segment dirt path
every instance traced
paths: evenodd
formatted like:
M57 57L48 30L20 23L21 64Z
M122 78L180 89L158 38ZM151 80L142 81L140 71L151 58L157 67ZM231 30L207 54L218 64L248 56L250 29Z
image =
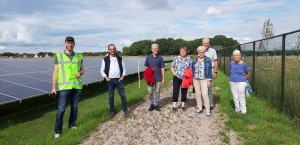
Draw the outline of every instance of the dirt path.
M131 117L126 119L123 115L123 112L118 113L114 118L98 126L99 131L91 133L90 137L83 141L82 144L134 144L214 144L212 145L223 144L223 136L218 134L221 131L224 126L224 120L221 119L219 113L219 105L216 105L211 114L211 118L206 118L205 113L199 115L195 115L196 107L196 100L191 92L191 86L188 92L188 99L186 105L187 109L184 113L181 109L181 106L177 106L178 110L175 114L171 110L172 106L172 82L166 88L161 89L161 112L156 111L148 112L149 104L147 96L137 104L130 107ZM234 132L230 131L230 144L237 144L239 143Z

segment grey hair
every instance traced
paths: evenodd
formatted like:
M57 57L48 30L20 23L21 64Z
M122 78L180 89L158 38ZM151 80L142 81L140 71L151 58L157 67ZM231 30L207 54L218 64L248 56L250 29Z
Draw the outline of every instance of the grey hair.
M151 47L152 50L154 47L159 47L159 45L157 44L152 44Z
M202 51L203 50L204 52L206 48L204 46L200 46L197 48L197 52Z
M202 44L205 40L209 40L207 41L210 42L209 38L205 37L202 41Z
M241 54L239 50L234 50L233 55L234 56L236 54L242 55Z

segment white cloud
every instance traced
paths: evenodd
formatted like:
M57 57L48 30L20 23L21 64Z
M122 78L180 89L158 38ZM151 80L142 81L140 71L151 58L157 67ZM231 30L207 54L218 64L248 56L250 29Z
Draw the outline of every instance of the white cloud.
M13 37L9 31L5 30L4 31L3 33L2 33L0 41L3 42L11 42L13 39Z
M4 46L0 46L0 51L6 50L6 47Z
M212 6L211 6L206 10L206 14L210 15L211 16L216 15L222 12L221 11L221 10L216 8Z
M244 43L249 42L252 40L250 37L241 37L243 38L239 37L233 37L233 39L234 39L240 42L240 43Z
M23 2L18 3L18 8L14 7L10 7L9 0L7 0L8 5L0 5L6 11L0 14L0 46L5 46L7 50L14 52L28 52L35 53L39 51L60 51L65 48L63 44L66 36L71 35L75 37L76 43L76 51L106 51L109 43L115 43L120 51L123 46L128 46L136 41L143 40L154 40L160 38L182 38L187 40L191 40L203 37L212 37L220 34L237 38L240 43L256 40L261 38L260 33L263 24L266 19L270 17L273 23L277 34L299 29L300 16L300 11L296 4L290 4L289 1L281 0L276 0L269 2L254 0L241 1L239 0L215 1L206 1L188 0L184 1L176 0L161 0L157 1L135 0L126 0L128 1L115 0L94 2L87 0L77 2L65 0L64 5L70 6L70 9L66 9L54 1L46 0L40 3L34 3L27 8L23 8ZM45 3L49 4L46 7L40 8Z
M122 39L120 42L121 45L124 46L130 46L133 42L133 41L126 39Z

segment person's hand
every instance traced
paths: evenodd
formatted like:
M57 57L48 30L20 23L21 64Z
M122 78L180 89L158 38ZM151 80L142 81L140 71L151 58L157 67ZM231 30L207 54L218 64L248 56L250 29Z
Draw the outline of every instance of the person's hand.
M213 73L213 79L216 79L217 78L217 74L215 73Z
M165 83L165 79L163 77L162 82L163 85Z
M175 72L174 74L173 72L173 76L176 76Z
M80 73L79 72L75 74L73 74L76 79L78 79L80 77Z
M50 94L52 98L56 98L55 97L57 94L55 87L54 90L53 88Z
M212 85L211 84L210 80L207 80L207 86L208 88Z
M119 81L123 81L124 80L124 76L120 77Z
M107 78L104 79L107 81L107 82L111 80L107 77Z

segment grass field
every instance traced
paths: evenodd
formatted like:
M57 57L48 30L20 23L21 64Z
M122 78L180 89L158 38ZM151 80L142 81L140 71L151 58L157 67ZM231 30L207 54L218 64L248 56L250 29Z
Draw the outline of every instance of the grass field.
M23 104L14 103L0 106L1 114L2 117L6 115L16 113L25 110L31 109L44 104L50 104L32 111L27 112L1 120L0 133L0 144L6 145L7 144L74 144L79 143L88 136L91 132L96 130L98 124L107 121L109 118L109 111L108 92L106 82L102 82L101 84L94 84L84 88L84 92L81 96L78 108L78 116L76 124L78 127L77 131L68 129L68 119L70 111L70 106L67 107L64 117L63 132L62 136L59 139L53 140L55 120L57 109L57 99L51 99L47 96L42 96L24 101ZM132 75L125 78L125 89L128 105L134 104L144 98L147 93L147 87L145 81L141 75L141 90L138 87L137 75ZM122 107L121 101L116 89L115 96L115 103L116 111L120 111ZM172 74L170 70L170 63L166 68L166 85L172 78Z
M290 120L288 116L284 114L278 112L278 110L267 103L264 99L258 98L253 94L250 95L253 97L246 98L247 108L247 116L243 119L242 115L235 112L233 99L230 88L229 82L229 78L220 71L218 73L218 78L214 82L215 87L216 86L220 88L217 92L216 99L221 105L221 116L224 116L226 113L229 119L225 124L228 126L224 129L225 131L219 133L225 136L224 142L228 142L229 138L226 136L224 132L227 132L231 129L238 132L239 139L244 140L244 144L300 144L300 132L296 120Z

